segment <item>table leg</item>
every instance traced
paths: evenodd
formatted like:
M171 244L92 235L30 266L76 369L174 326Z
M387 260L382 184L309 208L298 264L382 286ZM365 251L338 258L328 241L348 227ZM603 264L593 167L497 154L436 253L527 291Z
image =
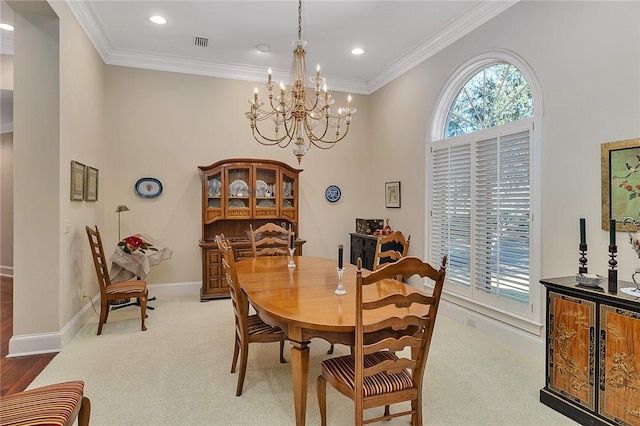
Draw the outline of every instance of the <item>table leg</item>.
M290 330L289 336L292 348L291 353L291 362L296 422L296 426L305 426L307 395L307 391L309 367L309 341L302 341L301 336L301 330Z

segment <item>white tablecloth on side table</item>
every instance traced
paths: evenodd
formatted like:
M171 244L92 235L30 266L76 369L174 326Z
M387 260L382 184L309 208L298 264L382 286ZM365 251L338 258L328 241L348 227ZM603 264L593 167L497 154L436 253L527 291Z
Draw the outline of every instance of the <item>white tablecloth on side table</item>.
M110 272L111 282L119 282L129 280L138 277L144 280L151 270L151 266L154 266L165 260L172 258L172 250L156 240L144 234L136 234L132 236L142 239L145 244L145 248L134 250L128 254L121 245L117 246L110 260L112 261Z

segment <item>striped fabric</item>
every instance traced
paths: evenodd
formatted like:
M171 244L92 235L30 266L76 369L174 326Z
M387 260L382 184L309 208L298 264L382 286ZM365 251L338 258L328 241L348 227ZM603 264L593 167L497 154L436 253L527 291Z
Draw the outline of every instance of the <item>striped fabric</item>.
M400 373L388 374L384 372L364 378L364 397L406 389L413 387L413 382L410 373L406 370L402 370ZM353 355L347 355L339 357L327 359L321 363L323 368L332 375L352 389L355 389L355 359ZM364 367L368 368L378 364L386 360L398 360L398 358L394 353L387 351L381 351L364 356Z
M247 317L248 334L252 335L263 334L285 334L279 327L273 327L268 324L264 323L257 315L251 315Z
M21 392L0 398L0 425L4 426L33 425L61 426L67 424L76 407L80 405L83 395L84 381L70 381L62 383L55 384Z
M131 281L125 281L121 282L113 283L106 287L106 294L116 294L139 293L145 291L146 282L141 280L133 280Z

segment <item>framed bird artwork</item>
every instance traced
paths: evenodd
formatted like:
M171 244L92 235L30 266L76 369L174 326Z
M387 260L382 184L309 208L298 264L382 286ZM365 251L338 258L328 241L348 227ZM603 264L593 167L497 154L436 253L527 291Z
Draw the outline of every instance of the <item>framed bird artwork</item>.
M625 231L623 224L625 218L631 218L635 220L640 218L640 139L630 139L621 141L605 143L601 144L601 177L602 185L601 189L602 205L602 230L609 230L611 218L616 220L616 231Z

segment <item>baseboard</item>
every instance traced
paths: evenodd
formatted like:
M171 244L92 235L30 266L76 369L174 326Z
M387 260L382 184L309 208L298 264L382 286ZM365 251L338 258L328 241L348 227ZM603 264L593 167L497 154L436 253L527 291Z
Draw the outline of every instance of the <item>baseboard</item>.
M149 293L150 297L156 296L157 297L165 297L189 295L199 295L203 283L199 282L170 283L168 284L155 284L149 285Z
M482 315L464 308L459 305L441 299L438 314L446 317L452 320L476 329L481 332L490 336L527 355L540 360L545 360L545 343L543 338L526 332L522 330L504 323Z
M52 332L50 333L42 333L16 336L12 336L9 342L9 352L6 357L9 358L50 353L58 353L61 349L62 336L60 332Z
M87 302L82 308L70 321L65 324L59 332L45 333L14 336L9 340L9 353L6 358L60 352L64 346L70 342L73 338L95 314L92 305L99 311L100 301L100 293L92 298L92 303ZM156 284L149 286L149 290L150 296L165 297L188 295L199 296L200 289L202 284L201 282L186 282L184 283Z

